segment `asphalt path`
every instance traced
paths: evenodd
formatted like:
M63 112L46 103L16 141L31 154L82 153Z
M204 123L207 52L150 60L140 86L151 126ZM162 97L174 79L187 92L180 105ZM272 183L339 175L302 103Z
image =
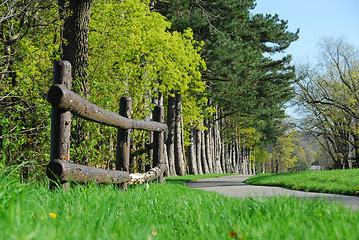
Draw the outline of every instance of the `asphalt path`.
M261 186L249 185L243 182L250 176L238 175L232 175L224 177L203 179L187 183L186 184L187 187L199 189L206 191L215 192L231 197L235 197L243 199L248 198L257 198L279 196L294 196L300 199L306 198L307 199L315 199L317 198L326 200L330 202L337 202L346 206L354 210L359 210L359 197L343 195L333 194L319 193L299 191L292 190L280 187Z

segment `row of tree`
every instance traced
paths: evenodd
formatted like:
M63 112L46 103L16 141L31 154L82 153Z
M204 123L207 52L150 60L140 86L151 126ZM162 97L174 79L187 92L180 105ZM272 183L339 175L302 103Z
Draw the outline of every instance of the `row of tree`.
M133 118L150 120L152 107L156 104L166 106L166 120L169 127L168 139L166 145L170 175L198 174L216 172L239 172L250 174L255 172L255 162L261 163L267 158L265 147L267 143L275 143L282 132L279 127L284 116L284 103L293 97L294 67L290 65L290 55L274 61L272 55L283 52L299 35L287 31L287 23L277 16L257 14L250 13L255 6L255 1L204 1L176 0L170 3L166 1L136 1L94 0L46 1L19 0L0 3L0 53L0 105L1 109L0 144L4 164L9 165L25 160L34 160L29 166L29 173L37 175L39 169L47 164L49 158L50 108L44 97L51 83L52 62L59 59L69 60L72 65L73 89L88 100L106 109L117 112L119 97L130 96L133 100ZM86 122L76 118L72 121L72 161L110 167L114 161L115 129ZM152 136L139 131L134 133L133 148L145 145ZM142 171L141 166L149 162L148 157L133 156L133 171Z

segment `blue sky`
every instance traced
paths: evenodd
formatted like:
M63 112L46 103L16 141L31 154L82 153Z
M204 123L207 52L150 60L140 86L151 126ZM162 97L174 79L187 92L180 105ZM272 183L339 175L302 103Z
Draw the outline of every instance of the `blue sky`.
M318 43L322 37L345 37L346 41L359 48L359 0L256 0L257 6L253 12L256 13L268 13L273 14L277 13L281 19L288 20L288 29L293 32L300 28L299 40L293 43L286 52L292 54L294 62L304 62L308 61L315 64L315 58L318 52Z
M293 59L293 64L299 63L308 63L315 64L319 50L318 43L323 37L334 37L332 38L344 37L347 42L359 49L359 0L256 0L257 6L252 13L261 13L278 14L280 19L288 20L288 30L294 32L300 28L299 39L290 46L286 52L292 55ZM286 113L295 118L303 117L296 107L292 106L287 109Z

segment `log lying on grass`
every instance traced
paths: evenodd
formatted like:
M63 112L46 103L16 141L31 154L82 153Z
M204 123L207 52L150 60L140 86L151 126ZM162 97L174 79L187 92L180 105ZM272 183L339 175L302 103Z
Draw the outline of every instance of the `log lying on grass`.
M56 159L48 164L46 171L47 176L52 180L56 182L64 183L73 181L74 182L83 183L94 182L100 184L137 184L142 185L142 184L155 179L162 175L167 168L167 164L161 164L145 173L140 174L138 173L134 174L130 174L124 171L112 170L98 168L86 166Z
M74 181L80 183L94 182L100 184L120 184L126 182L130 180L130 176L128 172L122 171L104 169L86 166L56 159L48 164L46 171L47 176L54 181L59 181L62 183Z
M49 90L47 95L47 99L52 105L57 107L65 111L69 111L74 114L78 115L84 118L95 122L104 124L109 126L118 127L126 129L139 129L158 132L167 131L167 124L151 121L147 121L137 120L126 118L118 114L101 108L91 103L67 88L63 85L58 84L54 84Z
M148 172L144 173L136 173L130 174L130 180L128 184L132 185L133 184L137 184L141 185L148 182L158 178L159 177L167 170L167 165L165 164L159 164L159 165L149 170Z

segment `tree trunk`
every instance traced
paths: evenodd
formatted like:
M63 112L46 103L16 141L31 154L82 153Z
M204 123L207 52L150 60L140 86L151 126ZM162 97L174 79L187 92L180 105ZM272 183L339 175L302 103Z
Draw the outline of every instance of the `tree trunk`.
M239 163L238 172L240 174L244 174L243 163L243 150L241 146L240 145L239 143L238 154L238 156L239 160L238 158Z
M63 20L66 17L61 35L62 39L64 39L61 44L63 52L62 59L70 62L72 66L72 75L74 91L82 95L85 99L89 100L90 94L88 72L88 44L91 7L93 6L94 0L58 0L60 16ZM89 131L84 129L84 121L80 118L75 117L76 123L73 128L72 134L75 146L81 145L86 146L89 139ZM77 160L87 164L90 157L86 155L80 156L82 151L80 150L79 155L80 159Z
M231 158L230 165L230 169L231 173L234 173L235 171L235 141L232 141L230 145L230 157L231 155L230 160Z
M218 173L223 173L223 171L221 163L221 157L222 147L219 128L217 121L215 124L214 135L215 149L214 147L215 153L214 151L215 156L216 168Z
M245 160L246 164L246 169L247 173L245 174L249 175L251 174L250 163L250 157L249 153L250 155L250 151L247 147L245 151L246 155L245 154L246 158L246 162Z
M72 65L72 75L75 85L75 89L79 89L84 98L88 100L90 92L88 81L88 46L89 30L91 7L93 6L94 0L72 0L68 1L64 0L59 0L60 15L63 19L67 13L64 25L62 36L66 41L66 43L62 42L63 55L63 59L69 61ZM71 14L68 13L70 9Z
M196 157L198 169L198 173L201 175L203 175L202 158L202 156L201 151L202 151L201 147L202 143L202 139L200 134L200 130L198 129L195 130L196 152Z
M241 164L240 149L240 140L237 139L236 141L235 148L235 155L236 157L235 162L236 164L235 169L235 173L239 173L240 171Z
M208 130L204 131L204 136L205 144L204 144L206 160L207 160L209 173L213 173L213 163L211 153L210 135L210 127L208 123L206 124L207 129Z
M206 145L204 133L203 131L200 131L201 143L201 158L203 170L204 175L205 174L210 174L209 168L208 166L208 162L206 156L206 149L205 145Z
M224 142L222 142L221 145L221 165L223 173L227 173L226 162L226 154L225 156L226 150L226 146Z
M241 146L241 163L242 171L243 175L247 175L248 173L247 174L246 159L246 154L245 147L243 146Z
M166 141L167 149L167 154L169 166L169 168L168 172L169 176L176 176L175 159L175 143L174 145L175 139L175 106L176 100L175 102L175 97L169 96L168 97L167 116L168 134L167 143Z
M230 173L230 143L226 143L228 144L225 144L225 153L224 157L225 161L225 165L226 173Z
M256 173L256 163L254 162L252 162L252 167L253 165L252 170L252 174L255 175ZM255 159L256 153L254 149L253 152L254 151L253 155L254 157L254 161Z
M186 163L184 151L183 140L183 131L182 124L183 126L182 110L182 97L180 93L176 93L175 98L175 151L175 159L176 171L177 175L183 176L186 175Z
M196 150L195 133L195 129L193 128L191 128L190 133L190 145L189 145L187 153L188 155L187 160L188 158L189 173L194 175L198 175L198 171L196 154Z

